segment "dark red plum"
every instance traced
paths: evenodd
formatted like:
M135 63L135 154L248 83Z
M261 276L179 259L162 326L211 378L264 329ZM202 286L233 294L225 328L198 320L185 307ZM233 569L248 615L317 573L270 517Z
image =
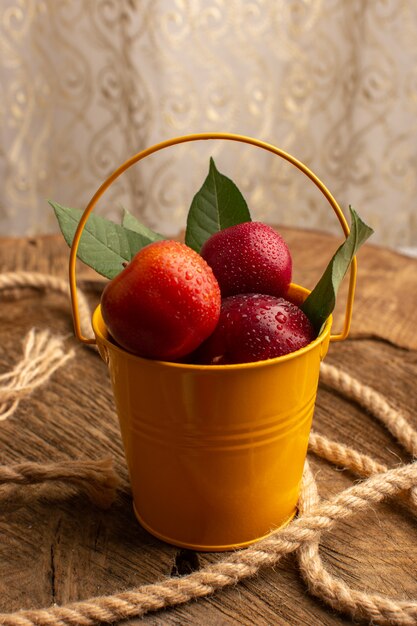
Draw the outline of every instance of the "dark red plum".
M213 270L221 289L222 297L238 294L254 293L285 297L292 277L292 259L287 245L282 237L272 227L260 222L246 222L222 230L211 236L204 244L201 250L201 254Z
M291 353L309 344L315 337L315 332L312 325L306 315L295 305L282 298L260 294L241 294L223 298L219 321L213 333L200 347L191 358L189 362L218 365L254 362L281 356Z

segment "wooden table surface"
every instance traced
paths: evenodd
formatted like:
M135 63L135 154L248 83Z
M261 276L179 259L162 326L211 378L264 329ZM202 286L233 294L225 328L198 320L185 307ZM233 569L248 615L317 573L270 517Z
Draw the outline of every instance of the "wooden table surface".
M150 536L136 521L132 511L128 479L107 370L97 353L78 345L75 358L55 373L49 382L20 404L16 414L0 424L0 463L7 464L29 460L42 462L80 458L98 459L111 455L122 481L115 503L105 512L80 495L58 503L42 499L6 508L0 513L0 612L43 607L113 593L179 573L185 573L223 557L219 554L185 553ZM417 427L416 402L417 346L416 319L417 261L368 244L359 254L359 277L351 337L345 342L332 344L325 362L337 365L385 395ZM416 522L408 512L394 501L372 508L371 512L350 518L322 538L321 553L329 569L355 588L405 599L417 598L417 563ZM128 622L157 625L188 624L230 625L317 624L335 625L351 623L348 617L336 613L309 595L298 573L294 555L287 556L275 568L261 570L260 575L204 599ZM315 431L354 447L391 467L411 459L378 422L352 402L320 384L314 420ZM28 289L0 294L0 373L8 371L21 356L21 340L32 326L60 333L73 332L68 300L64 296ZM59 235L25 239L0 239L0 271L31 270L67 277L68 250ZM293 252L295 281L311 288L340 240L320 233L281 229ZM322 496L327 498L351 485L356 477L310 455L311 464ZM101 281L89 271L80 267L80 286L87 290L92 304L98 300ZM339 306L333 330L339 330L344 308Z

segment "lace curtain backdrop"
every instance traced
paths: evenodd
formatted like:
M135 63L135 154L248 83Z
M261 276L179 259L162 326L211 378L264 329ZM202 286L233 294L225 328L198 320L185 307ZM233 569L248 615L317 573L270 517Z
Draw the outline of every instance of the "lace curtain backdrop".
M164 139L193 132L221 131L245 134L273 143L305 162L325 183L346 212L351 203L376 232L372 242L408 250L417 248L416 186L417 176L417 2L411 0L84 0L0 0L1 46L0 235L31 235L59 230L47 198L82 209L107 175L134 153ZM300 172L277 157L250 146L218 141L193 143L171 148L150 157L127 172L110 188L96 210L117 221L124 205L151 227L171 237L184 227L189 204L207 174L209 157L214 156L218 168L234 180L245 195L255 220L340 232L324 196Z

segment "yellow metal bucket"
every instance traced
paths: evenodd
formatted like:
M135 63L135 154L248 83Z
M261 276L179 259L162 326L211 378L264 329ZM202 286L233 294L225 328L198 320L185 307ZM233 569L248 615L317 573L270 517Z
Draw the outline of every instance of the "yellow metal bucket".
M178 546L210 551L227 550L248 545L267 535L288 522L295 514L317 391L320 363L327 351L329 342L344 339L349 332L356 277L356 258L352 264L344 328L339 335L331 335L331 316L318 337L306 347L285 356L254 363L220 366L205 366L173 363L144 359L126 352L111 340L98 307L93 316L94 338L86 338L81 333L76 290L75 263L78 244L86 221L100 196L123 171L149 154L178 143L203 139L226 139L253 144L283 157L301 169L322 191L336 213L346 236L349 231L345 218L335 200L317 177L303 164L275 147L251 138L221 133L210 133L176 138L155 146L134 156L105 181L86 208L74 238L70 260L70 281L75 332L83 343L96 343L103 359L108 365L131 482L135 514L144 528L161 539ZM290 289L290 298L303 299L309 291L293 284Z

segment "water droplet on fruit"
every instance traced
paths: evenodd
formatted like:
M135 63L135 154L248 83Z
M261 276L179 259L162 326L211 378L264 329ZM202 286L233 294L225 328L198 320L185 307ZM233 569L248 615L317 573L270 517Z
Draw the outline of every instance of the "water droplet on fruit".
M279 322L281 324L285 324L285 323L287 320L287 316L283 313L280 310L275 317L278 323Z

